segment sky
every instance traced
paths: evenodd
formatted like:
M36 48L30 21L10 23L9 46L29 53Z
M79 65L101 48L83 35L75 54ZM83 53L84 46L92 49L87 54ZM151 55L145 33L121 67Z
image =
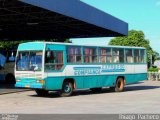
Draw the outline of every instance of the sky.
M145 38L150 40L150 44L153 49L154 50L160 53L160 0L81 0L81 1L86 3L101 10L118 18L128 23L129 27L129 30L133 30L131 29L138 30L142 30L145 34ZM71 39L73 43L78 44L97 44L101 45L108 44L111 38L105 37L101 38L92 38L88 39L88 38L75 39Z

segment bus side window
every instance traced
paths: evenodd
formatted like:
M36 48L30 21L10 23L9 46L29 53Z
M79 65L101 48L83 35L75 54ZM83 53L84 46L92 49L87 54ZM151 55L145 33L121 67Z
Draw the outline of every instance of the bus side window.
M118 63L119 61L119 53L118 49L115 49L114 47L113 52L113 61L114 63Z
M113 48L113 62L116 63L124 63L124 49L120 48Z
M126 56L126 62L129 63L133 63L133 56L132 49L127 49L125 50L126 54L125 52Z
M58 70L62 69L63 65L63 52L62 51L56 52L55 56L56 54L55 58L56 56L56 65L57 63L56 67L57 71Z
M100 62L103 63L111 63L112 61L111 48L101 48L100 51Z
M45 70L61 70L63 66L63 51L48 51L46 52L45 61Z
M135 49L134 52L134 61L135 63L139 63L140 61L140 57L139 50Z
M84 62L87 63L94 63L98 62L97 49L95 48L84 48Z
M119 49L119 50L120 56L119 54L120 63L124 63L124 49Z
M140 57L141 63L145 63L145 50L140 50Z
M112 61L112 55L111 48L107 48L107 52L106 53L107 57L106 62L111 63Z
M100 51L100 62L102 63L106 63L106 49L103 49L103 47Z
M81 47L70 47L70 45L67 49L67 62L70 63L81 63L82 61Z

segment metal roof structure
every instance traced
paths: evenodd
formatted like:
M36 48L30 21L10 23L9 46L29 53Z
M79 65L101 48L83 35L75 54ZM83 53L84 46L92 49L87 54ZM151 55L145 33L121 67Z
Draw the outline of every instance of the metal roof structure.
M89 5L78 0L21 0L0 0L0 40L33 40L38 39L69 38L73 38L96 37L107 37L120 36L124 36L128 34L128 24L112 16Z

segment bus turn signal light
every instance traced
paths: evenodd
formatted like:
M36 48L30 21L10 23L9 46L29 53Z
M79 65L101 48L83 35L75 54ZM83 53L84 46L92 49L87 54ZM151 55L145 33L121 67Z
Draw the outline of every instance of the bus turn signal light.
M45 84L45 80L38 80L35 82L40 83L44 85Z

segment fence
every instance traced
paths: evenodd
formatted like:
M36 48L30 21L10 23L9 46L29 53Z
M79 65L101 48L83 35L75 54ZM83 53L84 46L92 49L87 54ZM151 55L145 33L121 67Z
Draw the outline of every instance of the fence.
M148 80L154 81L152 80L159 81L160 81L160 73L156 72L148 72Z

